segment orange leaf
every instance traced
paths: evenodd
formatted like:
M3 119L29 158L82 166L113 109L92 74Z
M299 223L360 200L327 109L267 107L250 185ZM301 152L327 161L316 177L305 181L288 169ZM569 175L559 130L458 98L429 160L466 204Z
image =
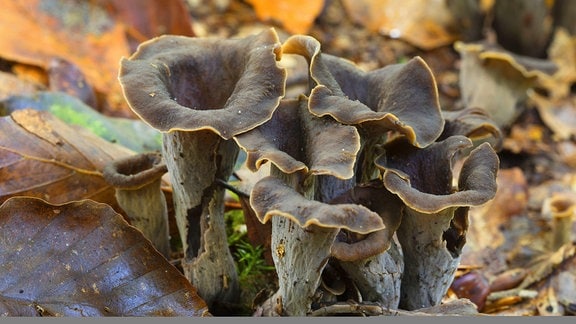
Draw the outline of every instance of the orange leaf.
M116 78L120 57L129 55L129 49L122 24L117 24L102 10L87 2L59 2L33 0L24 2L15 0L3 1L3 8L0 12L0 29L4 31L0 41L0 51L4 59L40 67L47 70L52 59L58 57L69 61L82 68L89 82L98 92L110 95L108 102L114 111L122 108L123 102L121 90Z
M296 34L304 34L310 29L314 21L321 11L324 5L324 0L278 0L274 1L266 0L247 0L252 5L259 19L263 21L274 20L280 22L288 32Z
M422 49L431 49L449 44L456 40L456 35L449 32L449 27L454 23L453 18L446 6L445 1L411 0L342 0L347 13L351 16L352 20L364 26L370 30L394 38L400 38Z
M144 6L141 1L127 1L109 0L87 1L71 1L7 0L2 2L0 13L0 29L2 33L0 40L0 56L6 60L38 67L47 70L55 57L72 63L80 68L87 81L104 100L98 110L114 116L130 117L134 116L125 102L117 79L120 58L129 56L138 42L163 33L180 33L190 36L192 32L182 0L163 1L159 0L148 0Z

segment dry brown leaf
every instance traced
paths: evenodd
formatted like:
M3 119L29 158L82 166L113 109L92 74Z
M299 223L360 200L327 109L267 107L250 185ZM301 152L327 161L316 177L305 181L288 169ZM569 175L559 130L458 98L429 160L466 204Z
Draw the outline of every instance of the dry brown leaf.
M0 49L4 59L47 69L53 57L57 57L65 59L82 68L88 80L98 92L108 95L108 104L115 110L119 110L124 105L120 87L116 79L120 57L129 55L129 49L124 28L121 24L116 23L105 11L89 2L76 2L42 1L33 0L24 2L11 0L3 2L3 8L0 12L0 29L5 31L0 39ZM22 35L27 35L27 41L22 41Z
M253 7L259 19L263 21L267 21L271 20L280 22L283 27L289 32L295 34L303 34L308 32L317 16L320 14L324 5L324 0L277 0L273 1L265 0L247 0Z
M122 22L125 26L131 51L135 51L137 46L140 43L156 36L164 34L170 34L186 36L195 36L191 26L191 20L185 0L146 0L143 4L143 0L96 0L95 2L107 10L113 16L116 21Z
M0 188L0 203L13 196L31 196L41 198L53 203L59 203L86 198L110 204L118 211L114 195L115 189L103 180L101 171L105 164L111 160L133 154L133 152L122 147L108 142L83 129L67 125L47 112L26 109L14 112L9 116L0 118Z
M469 245L473 250L489 248L494 249L498 248L503 245L506 239L504 230L513 219L526 211L528 200L528 184L526 179L522 170L518 168L512 168L510 169L500 169L498 172L497 182L498 188L494 199L482 207L474 208L470 211L470 215L471 223L468 236Z
M420 48L428 50L447 45L455 41L457 36L449 31L449 27L454 24L453 18L444 1L435 0L431 1L415 0L343 0L344 7L353 20L372 31L394 38L400 38Z
M128 117L134 116L125 104L117 78L120 57L129 55L137 41L164 33L182 32L182 29L170 29L173 25L162 19L179 21L175 16L166 14L168 12L174 13L172 4L182 0L175 0L168 3L164 1L147 1L145 5L133 5L127 8L133 1L116 1L110 0L88 1L43 1L35 0L25 1L9 0L3 2L0 12L0 28L3 32L0 38L0 56L6 60L47 70L51 61L55 58L63 59L72 63L80 68L95 91L105 98L100 110L108 112L112 115ZM152 26L143 31L138 29L148 24ZM180 15L187 15L187 11L179 10ZM22 41L25 34L26 41Z
M545 125L553 131L555 139L560 140L568 140L575 136L576 136L576 96L567 97L562 99L550 99L540 95L535 92L529 92L530 99L534 102Z
M6 201L0 208L0 293L0 313L6 316L65 316L69 317L100 316L194 316L209 315L205 302L198 296L195 289L183 275L163 257L137 229L131 226L109 206L89 200L78 201L54 206L38 198L16 197Z

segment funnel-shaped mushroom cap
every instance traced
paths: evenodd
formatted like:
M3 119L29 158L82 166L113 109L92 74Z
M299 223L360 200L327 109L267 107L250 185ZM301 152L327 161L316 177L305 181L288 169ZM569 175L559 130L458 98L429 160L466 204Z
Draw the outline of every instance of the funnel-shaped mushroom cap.
M414 146L423 147L433 142L441 134L444 121L441 115L436 82L430 69L420 57L416 57L406 63L392 65L369 72L364 72L351 62L331 55L321 54L319 42L311 37L297 35L288 39L282 46L283 53L302 55L309 61L312 92L311 90L309 108L312 113L319 116L329 115L344 124L359 125L377 134L383 134L391 130L404 134Z
M386 188L400 197L408 207L422 213L436 213L451 207L465 207L481 205L494 197L496 190L496 176L499 165L498 157L492 148L488 143L481 144L473 150L464 162L459 176L458 187L455 191L452 187L453 174L452 169L452 158L461 150L471 147L472 143L469 139L463 136L452 136L443 141L435 143L423 149L412 147L403 139L396 140L386 145L386 154L378 159L375 163L384 171L383 180Z
M357 154L360 149L360 137L357 130L352 126L342 125L330 118L322 118L310 114L307 108L307 99L304 95L297 99L283 99L270 121L250 131L234 137L239 146L247 152L247 165L250 170L257 171L263 163L269 161L275 165L283 172L288 174L300 171L314 175L329 175L342 179L348 179L354 176L354 166Z
M301 227L306 227L310 225L316 225L322 227L336 229L344 229L361 234L365 234L384 229L385 225L380 216L376 213L363 206L355 204L339 204L331 205L312 200L307 199L281 180L275 177L270 176L264 178L257 182L252 191L250 198L250 203L256 214L259 220L263 223L267 222L272 216L280 216L285 217L293 221Z
M499 127L507 127L516 119L520 112L516 107L518 102L526 99L526 91L540 82L547 79L556 71L557 67L549 61L520 56L488 44L467 44L460 42L455 42L455 49L460 53L462 60L459 79L463 103L468 107L479 107L487 111Z
M107 182L120 189L137 189L160 179L167 171L167 167L159 153L150 152L148 153L142 153L113 161L106 165L103 170L103 175Z
M280 44L276 33L272 29L241 39L226 39L196 38L168 35L158 37L141 44L136 52L128 59L122 59L119 78L125 96L132 110L147 123L163 132L178 130L192 131L199 130L210 130L226 139L264 123L269 119L284 93L286 73L277 64L280 54Z
M492 120L487 112L480 108L466 108L455 111L443 111L443 115L445 120L445 125L442 135L436 140L440 141L454 135L462 135L471 139L475 144L475 146L483 142L487 142L491 144L494 149L498 151L502 148L503 140L503 135L498 125Z

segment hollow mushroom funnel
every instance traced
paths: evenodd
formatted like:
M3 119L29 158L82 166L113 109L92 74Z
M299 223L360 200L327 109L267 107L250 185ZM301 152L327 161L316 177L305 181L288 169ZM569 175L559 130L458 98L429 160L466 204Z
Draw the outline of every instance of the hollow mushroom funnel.
M306 59L309 65L309 112L318 117L330 117L343 124L356 127L361 135L361 151L358 157L358 164L355 176L357 182L368 182L378 176L378 171L373 162L378 152L378 147L387 141L388 133L395 132L408 138L410 143L418 147L424 147L434 142L442 132L444 124L441 112L436 82L431 70L421 57L415 57L405 63L394 64L370 71L364 71L350 61L321 52L320 43L311 36L296 35L287 39L282 45L283 53L300 55Z
M238 296L238 281L234 263L228 247L224 221L224 188L218 185L219 181L227 181L231 174L238 154L238 146L230 138L264 123L270 119L284 93L285 71L276 64L280 54L280 44L273 28L257 34L238 39L193 38L181 36L161 36L142 43L134 54L128 58L122 59L119 78L126 99L132 110L143 120L163 133L163 151L173 188L176 221L182 241L184 256L182 263L185 275L197 288L201 297L211 306L215 301L222 302L230 301Z
M381 168L384 186L391 192L397 195L405 204L401 223L396 233L403 252L405 267L402 280L400 308L411 310L438 305L450 285L459 262L462 248L465 243L468 224L468 209L473 206L478 206L491 200L496 192L496 176L500 161L489 143L482 143L472 150L463 163L458 178L458 185L453 188L453 161L458 153L473 146L472 141L467 137L456 135L422 148L416 148L402 138L393 141L384 146L385 152L375 163Z
M142 153L111 161L103 168L103 178L114 187L116 191L115 195L119 205L125 212L131 225L139 229L166 258L170 257L168 214L166 200L161 189L161 178L168 171L160 153Z
M360 147L359 136L354 127L343 125L329 118L319 118L310 114L307 108L307 98L302 96L298 99L284 99L270 121L254 130L234 137L247 154L246 166L255 171L264 163L269 162L273 164L271 175L262 179L255 184L250 195L250 203L260 221L264 223L270 220L272 224L272 254L278 276L279 289L270 300L275 315L303 316L310 312L312 302L320 282L322 271L331 256L331 246L339 230L343 227L355 232L368 233L383 229L384 225L379 215L362 206L355 204L330 205L315 197L334 194L323 192L322 177L339 179L342 186L335 191L343 190L348 186L346 180L352 178L355 157ZM327 191L334 192L334 186Z

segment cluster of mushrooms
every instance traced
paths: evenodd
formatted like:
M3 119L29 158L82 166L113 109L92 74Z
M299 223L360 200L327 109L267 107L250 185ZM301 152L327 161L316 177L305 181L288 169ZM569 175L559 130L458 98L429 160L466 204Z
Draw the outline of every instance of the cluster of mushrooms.
M163 133L162 161L167 166L156 174L168 173L173 192L174 213L184 252L182 266L185 276L192 282L208 305L238 298L239 284L234 262L228 247L224 217L225 182L231 177L241 149L245 152L247 168L255 172L267 163L270 171L253 186L249 195L250 208L261 223L271 224L271 251L278 278L278 290L261 305L265 315L304 316L320 306L350 299L378 304L388 308L412 310L439 304L452 281L466 237L469 207L484 204L495 196L499 160L496 152L500 137L499 129L483 111L470 107L457 111L441 111L434 74L420 57L365 73L352 62L321 52L321 44L311 36L293 35L282 43L273 28L237 39L200 38L166 35L144 42L131 57L122 60L119 77L126 100L137 116ZM305 59L308 79L303 92L290 96L286 92L289 69L282 66L282 57L290 55ZM166 228L160 227L149 236L165 242ZM157 165L158 157L146 159L151 167Z

